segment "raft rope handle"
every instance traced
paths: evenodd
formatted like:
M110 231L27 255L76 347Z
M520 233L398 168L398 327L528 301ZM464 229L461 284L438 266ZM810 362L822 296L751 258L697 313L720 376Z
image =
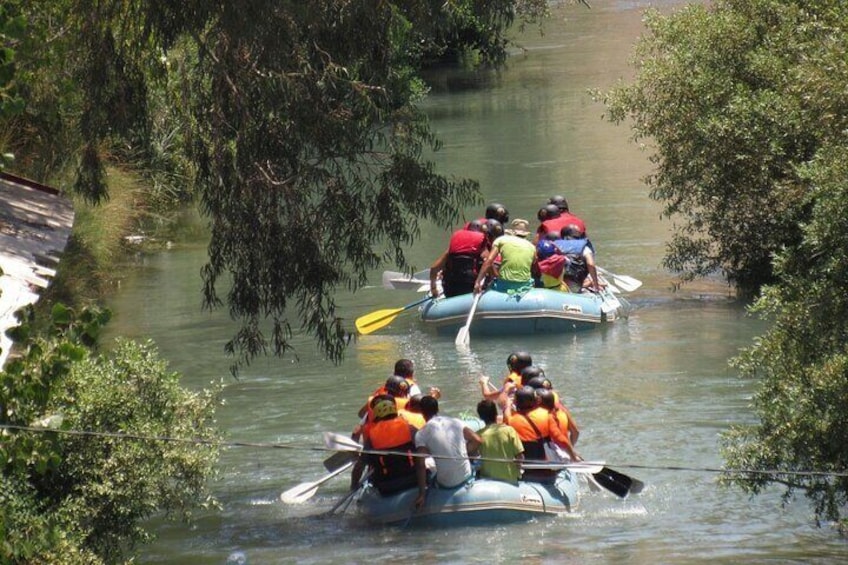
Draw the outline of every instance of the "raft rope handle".
M9 424L0 424L0 430L7 430L37 433L50 433L67 435L143 441L156 441L202 445L213 447L246 447L264 449L284 449L319 452L347 451L314 446L279 443L267 443L236 441L224 441L199 438L179 438L164 436L114 432L100 432L87 430L57 429ZM803 471L768 469L734 469L703 467L694 467L674 465L652 465L606 462L607 465L631 469L716 473L721 474L740 474L786 476L827 476L841 478L848 477L848 471ZM363 450L356 451L362 454L393 455L458 460L464 458L385 450ZM514 463L514 459L490 458L474 458L481 461ZM524 460L528 463L546 463L546 461L536 461ZM581 462L575 462L574 466L579 466ZM0 436L6 433L0 431Z

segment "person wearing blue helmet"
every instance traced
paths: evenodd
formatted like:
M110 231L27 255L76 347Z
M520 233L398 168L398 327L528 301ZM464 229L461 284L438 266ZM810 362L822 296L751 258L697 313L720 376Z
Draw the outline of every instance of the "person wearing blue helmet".
M563 285L563 275L565 267L567 261L565 256L561 253L553 241L546 239L542 239L537 243L536 250L536 263L539 274L539 282L541 287L554 290L567 290Z

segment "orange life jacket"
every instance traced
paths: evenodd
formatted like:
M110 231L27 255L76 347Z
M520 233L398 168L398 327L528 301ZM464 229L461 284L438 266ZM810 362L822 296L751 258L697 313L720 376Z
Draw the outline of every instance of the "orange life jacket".
M371 479L375 484L415 473L415 462L412 454L415 449L412 431L409 424L403 418L395 417L390 419L375 422L368 427L367 436L371 448L375 450L400 451L407 452L406 456L402 455L374 454L368 456L369 463L374 471Z

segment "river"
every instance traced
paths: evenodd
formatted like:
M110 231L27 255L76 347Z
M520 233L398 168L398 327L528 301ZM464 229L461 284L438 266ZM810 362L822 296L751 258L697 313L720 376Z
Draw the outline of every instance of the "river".
M340 366L325 361L309 338L296 337L298 359L258 359L234 381L222 347L235 329L224 312L201 312L199 269L205 258L205 241L180 241L170 250L138 257L110 306L117 312L109 333L152 340L194 389L223 378L225 403L217 419L228 440L319 447L323 430L345 432L355 424L355 412L370 392L388 376L396 359L406 356L416 361L418 381L443 389L442 411L454 415L473 409L479 396L476 379L482 372L498 382L505 373L505 358L515 349L525 349L544 367L583 429L578 449L589 459L599 459L646 482L643 493L622 501L602 492L584 492L578 508L570 515L518 525L431 530L367 527L352 513L330 519L319 517L346 492L346 478L326 483L306 505L285 506L278 495L293 485L322 477L325 452L234 447L223 452L213 489L223 509L199 512L193 525L154 521L158 541L141 549L141 563L360 563L392 560L430 563L503 562L527 559L534 563L828 563L848 560L847 544L828 527L816 528L809 505L802 498L784 506L777 488L752 499L738 490L718 486L712 469L722 466L718 436L731 425L754 420L749 405L754 383L740 380L726 361L766 328L748 315L721 281L700 282L672 292L673 277L660 266L669 229L640 179L650 170L647 155L629 141L630 130L601 121L603 107L589 97L588 88L606 88L633 72L626 63L648 1L591 1L591 10L580 6L558 7L543 36L528 32L505 70L497 73L443 72L432 78L434 87L424 106L445 146L435 159L441 172L479 179L487 201L505 203L513 216L534 220L536 211L553 193L566 195L573 211L585 219L601 264L611 271L640 278L645 284L629 297L635 309L628 320L604 330L550 337L472 338L471 354L458 354L452 340L424 332L410 313L390 327L353 342ZM377 271L372 286L337 298L350 320L373 310L401 306L419 296L409 291L383 291ZM417 268L426 267L446 246L448 233L426 226L421 239L408 253ZM465 217L477 217L482 210L468 209Z

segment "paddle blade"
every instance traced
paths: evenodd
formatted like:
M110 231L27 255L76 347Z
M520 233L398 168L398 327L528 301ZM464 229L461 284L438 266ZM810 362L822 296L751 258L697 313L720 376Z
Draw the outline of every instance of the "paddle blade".
M644 284L639 280L629 276L623 275L617 275L613 277L615 283L626 291L631 292L636 290Z
M352 451L359 451L362 447L362 445L348 436L342 434L330 432L324 432L324 441L326 446L330 449L349 452Z
M335 453L323 461L323 466L328 472L332 472L352 461L356 457L355 453L348 451L340 451Z
M280 496L281 501L286 504L300 504L312 498L317 491L318 487L315 483L303 483L292 488L282 493Z
M633 481L630 477L605 466L600 472L593 474L593 476L598 485L606 489L620 498L625 498L630 492Z
M459 330L455 339L455 345L462 347L467 347L470 342L470 329L468 325L466 325Z
M356 319L355 324L358 332L364 335L372 333L392 323L399 314L404 311L404 308L393 308L380 310L367 314Z

